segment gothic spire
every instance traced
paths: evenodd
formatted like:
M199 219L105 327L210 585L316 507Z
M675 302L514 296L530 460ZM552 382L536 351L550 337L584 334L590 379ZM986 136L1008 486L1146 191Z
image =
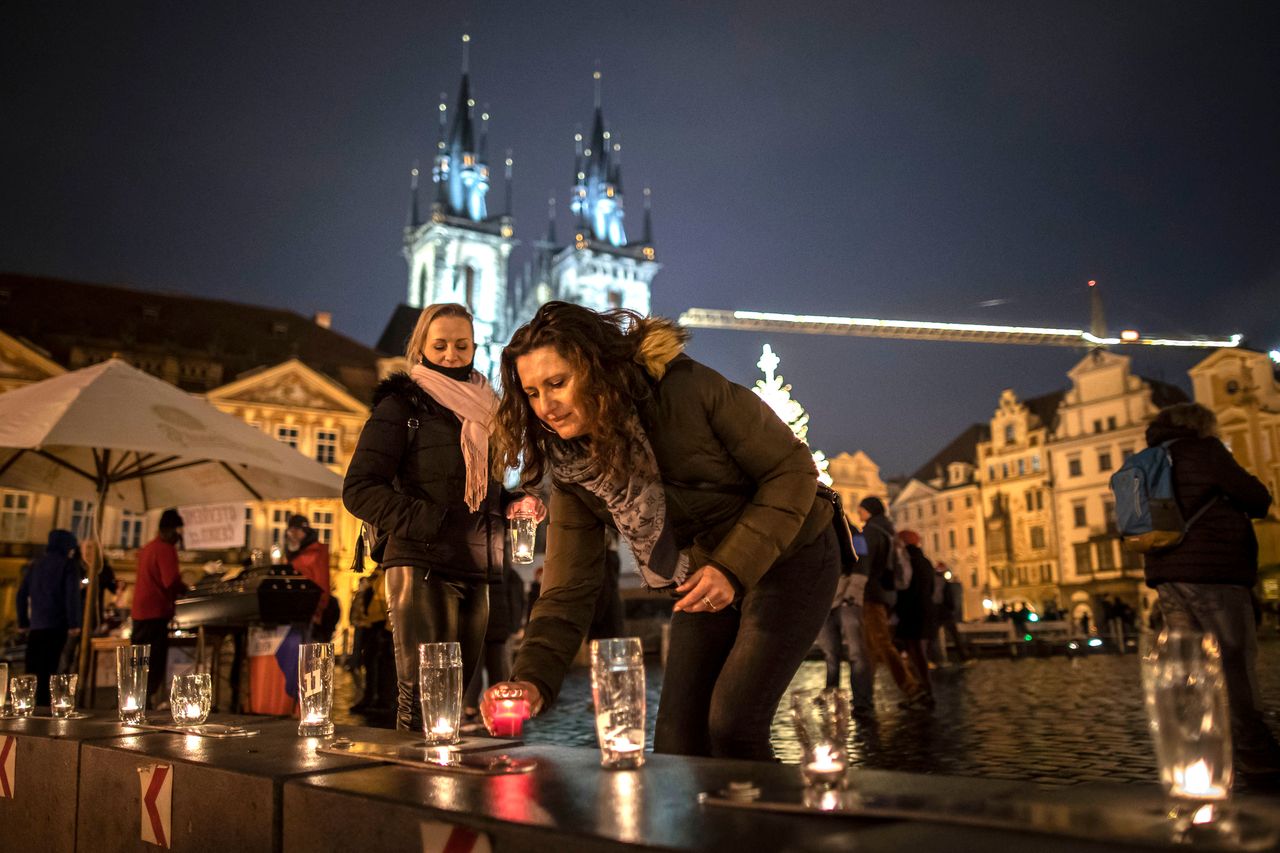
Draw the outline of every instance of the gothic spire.
M513 179L513 151L509 147L506 151L504 175L505 189L505 204L504 211L506 216L511 217L513 208L512 203Z
M469 76L469 50L470 36L466 34L462 35L463 48L463 63L459 96L455 107L456 112L449 140L449 148L454 155L476 152L472 113L475 103L471 95Z
M549 244L554 244L556 241L556 198L555 200L554 189L548 199L548 222L547 229L544 241Z
M421 224L419 209L418 192L419 164L416 159L411 170L410 203L407 223L407 227L414 228Z
M651 208L651 188L646 186L643 191L644 202L643 206L642 237L640 242L644 245L652 245L653 240L652 235Z
M441 92L439 97L438 116L438 128L435 161L433 168L433 179L436 186L435 203L442 204L446 203L448 198L447 187L448 177L446 173L448 159L446 138L447 120L447 93Z

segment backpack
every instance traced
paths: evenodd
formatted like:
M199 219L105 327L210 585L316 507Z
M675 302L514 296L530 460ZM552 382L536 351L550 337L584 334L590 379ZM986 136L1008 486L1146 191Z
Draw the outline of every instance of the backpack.
M895 590L902 591L910 587L913 575L913 568L910 556L900 538L895 535L892 539L892 550L890 560Z
M888 567L889 571L880 578L880 586L887 591L897 591L906 590L910 585L913 572L910 558L905 546L897 536L881 528L869 524L863 528L864 537L866 530L874 528L878 534L888 537L889 541Z
M1147 553L1173 547L1180 543L1189 529L1210 507L1216 498L1211 498L1188 519L1184 519L1176 499L1172 456L1169 448L1173 440L1146 449L1130 457L1110 479L1110 487L1115 499L1115 514L1125 550L1136 553Z

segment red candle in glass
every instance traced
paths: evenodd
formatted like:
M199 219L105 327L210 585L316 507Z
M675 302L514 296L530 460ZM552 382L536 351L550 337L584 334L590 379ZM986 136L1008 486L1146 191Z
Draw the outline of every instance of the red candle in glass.
M491 731L494 736L503 737L519 737L522 732L523 722L530 717L530 707L527 699L494 699L493 707L490 715Z

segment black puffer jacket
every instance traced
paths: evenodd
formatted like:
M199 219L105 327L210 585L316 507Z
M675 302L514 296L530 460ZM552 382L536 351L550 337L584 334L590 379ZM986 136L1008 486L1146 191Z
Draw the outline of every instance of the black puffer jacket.
M461 423L458 417L423 391L406 373L395 373L375 389L373 413L363 429L344 481L343 503L354 516L390 533L381 567L414 566L453 579L494 583L501 580L506 523L502 511L504 496L500 484L492 480L480 511L472 514L464 500L466 471L460 445ZM417 419L418 427L410 439L410 419Z
M1188 519L1208 501L1213 500L1212 506L1193 524L1180 544L1170 549L1147 554L1145 561L1146 583L1153 587L1165 582L1221 583L1251 586L1256 582L1258 544L1249 518L1264 518L1271 503L1271 497L1264 485L1240 466L1218 438L1198 438L1193 431L1183 428L1163 427L1153 423L1147 430L1148 447L1177 439L1170 447L1177 501L1184 518Z

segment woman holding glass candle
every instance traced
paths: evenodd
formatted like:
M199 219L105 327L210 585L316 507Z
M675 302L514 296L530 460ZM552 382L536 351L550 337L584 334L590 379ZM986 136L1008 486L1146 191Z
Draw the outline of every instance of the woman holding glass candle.
M417 701L420 643L460 642L464 680L474 672L483 650L488 611L488 585L502 578L506 515L521 511L545 514L540 502L530 497L512 501L490 474L489 434L497 401L486 379L472 367L475 351L472 317L462 305L447 303L425 307L410 338L406 354L411 370L389 376L375 390L373 412L362 432L344 482L343 499L348 511L388 535L379 563L385 570L386 595L397 670L397 729L418 729L422 713Z
M818 632L834 593L840 562L830 502L817 498L817 474L809 450L758 396L682 354L686 333L670 322L619 310L601 314L562 302L550 302L515 334L502 356L503 398L497 419L498 466L524 463L525 483L538 483L546 471L551 473L550 524L542 589L513 668L514 685L498 685L486 699L520 689L536 712L553 700L591 621L602 581L607 526L616 528L632 549L646 584L676 598L655 738L656 751L680 754L770 759L769 727L777 705Z

